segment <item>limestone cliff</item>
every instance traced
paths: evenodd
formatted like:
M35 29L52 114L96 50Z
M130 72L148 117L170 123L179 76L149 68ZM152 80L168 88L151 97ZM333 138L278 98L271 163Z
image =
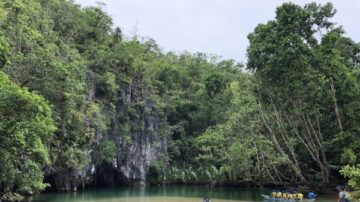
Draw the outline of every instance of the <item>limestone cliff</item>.
M116 97L115 106L115 113L112 117L108 117L111 121L111 128L105 133L96 133L89 154L91 161L88 166L81 170L67 169L57 172L50 176L50 182L57 191L75 191L88 185L95 186L93 185L107 186L116 185L145 184L146 180L145 178L148 167L151 163L156 163L164 153L166 148L166 137L160 134L161 129L160 125L161 119L160 112L156 107L151 97L151 92L142 81L141 76L132 77L132 83L122 83L119 87ZM101 162L97 162L98 153L97 155L98 148L105 138L114 141L116 146L116 153L112 163ZM95 99L96 85L90 84L88 100Z

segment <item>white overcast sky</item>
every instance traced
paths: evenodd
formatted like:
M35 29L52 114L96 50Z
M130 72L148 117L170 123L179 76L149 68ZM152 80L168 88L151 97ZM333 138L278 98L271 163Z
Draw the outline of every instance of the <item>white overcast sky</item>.
M258 23L264 23L274 18L276 7L287 1L281 0L99 0L107 5L101 7L112 17L114 25L120 27L125 35L130 36L135 34L141 37L148 37L153 38L164 51L170 51L181 52L186 50L192 52L202 52L218 55L225 59L234 59L239 62L246 62L246 49L249 44L247 38L248 33L252 32ZM360 0L317 0L314 2L321 3L332 2L337 10L337 14L333 19L338 25L342 25L346 31L347 35L357 42L360 42ZM75 0L75 2L83 6L97 6L98 0ZM294 3L301 5L314 1L306 0L293 0Z

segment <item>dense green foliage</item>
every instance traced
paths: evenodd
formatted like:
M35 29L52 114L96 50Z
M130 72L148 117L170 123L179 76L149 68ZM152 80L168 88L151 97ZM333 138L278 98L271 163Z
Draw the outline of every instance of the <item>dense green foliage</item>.
M248 68L256 70L255 76L259 78L260 84L259 100L264 104L263 109L265 113L262 117L267 131L278 151L288 160L287 164L291 167L296 177L302 181L313 181L321 178L322 183L327 184L332 181L332 171L338 172L338 167L349 162L340 161L349 150L358 155L359 149L357 138L360 129L358 124L360 119L359 108L360 91L358 87L359 83L359 45L343 35L343 30L328 20L336 13L331 4L321 6L314 3L302 7L289 3L278 8L276 12L276 20L270 22L265 25L260 25L249 35L250 45L248 51L249 57ZM315 168L320 170L312 175L308 172ZM312 162L304 162L305 159L312 159Z
M56 129L51 116L51 110L48 103L43 97L28 91L11 82L3 72L0 72L0 108L2 109L0 113L0 157L0 181L5 183L4 190L11 190L16 186L16 191L25 193L35 190L43 190L47 185L43 183L43 175L42 168L50 163L49 158L49 154L46 146L51 138L51 135Z
M142 117L156 117L161 135L166 141L166 150L158 161L148 167L147 180L152 183L189 183L248 182L256 184L317 183L328 185L339 179L338 173L342 166L359 164L360 146L358 138L360 128L360 45L345 36L343 30L329 20L336 12L330 3L322 6L314 3L301 7L291 3L286 3L276 9L276 18L265 24L259 24L249 36L247 72L243 70L243 66L232 60L223 60L200 53L193 54L187 53L178 54L163 52L152 39L126 38L118 27L114 29L110 17L99 8L82 8L66 0L5 0L0 3L0 67L7 75L1 72L0 123L0 172L1 189L21 191L41 190L47 185L42 182L44 175L52 175L64 171L85 169L92 161L97 167L114 163L119 146L134 144L131 134L136 132L151 136ZM343 175L353 178L350 183L357 187L356 180L349 167L344 167ZM129 104L120 103L120 99L130 99Z
M355 153L359 148L355 140L359 130L359 114L354 112L359 111L360 106L358 102L360 95L358 88L359 82L358 76L359 70L359 44L354 43L351 39L345 37L341 28L336 26L328 20L336 13L331 4L321 6L314 3L307 5L303 8L290 3L278 8L276 12L276 20L270 22L265 25L260 25L249 35L250 45L248 51L249 57L248 68L255 70L260 82L260 98L264 105L263 121L274 144L282 155L288 159L288 163L297 177L302 181L309 181L306 177L311 175L305 171L310 171L314 166L320 169L319 177L323 183L329 183L331 179L331 167L339 166L346 162L340 162L342 153L347 149L354 149ZM314 161L301 163L303 159L310 159ZM310 178L311 181L316 180L317 172L314 178ZM271 123L270 119L277 120ZM320 39L316 37L320 35Z
M348 166L343 167L341 171L340 172L343 176L347 177L350 179L348 183L349 184L351 188L355 190L353 194L355 199L359 200L360 198L360 165L354 166L346 165Z

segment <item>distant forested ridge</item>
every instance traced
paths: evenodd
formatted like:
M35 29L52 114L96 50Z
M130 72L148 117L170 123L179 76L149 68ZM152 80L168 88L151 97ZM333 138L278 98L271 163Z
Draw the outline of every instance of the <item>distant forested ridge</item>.
M288 2L276 8L276 17L265 24L260 24L248 36L250 43L247 52L248 60L246 65L201 53L186 53L178 54L162 51L153 39L124 36L119 28L114 27L111 18L98 7L82 8L68 0L2 0L0 7L0 193L15 192L25 194L31 194L47 188L60 191L73 191L88 186L179 183L192 184L310 185L329 186L344 181L343 175L351 178L350 184L355 188L360 186L360 158L360 44L347 37L342 27L330 21L336 11L330 3L323 5L312 3L302 7Z

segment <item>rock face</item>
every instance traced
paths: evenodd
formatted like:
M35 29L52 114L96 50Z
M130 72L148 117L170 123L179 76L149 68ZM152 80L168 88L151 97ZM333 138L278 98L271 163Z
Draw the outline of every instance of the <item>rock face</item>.
M150 164L156 162L158 158L162 153L165 143L161 139L158 134L146 131L148 129L139 129L138 131L134 131L131 135L131 141L124 140L124 138L120 136L114 140L121 145L118 150L116 162L117 162L117 170L126 184L133 182L138 183L144 183L147 169ZM146 127L151 127L156 126L156 118L150 116L141 121L146 122Z
M62 170L55 173L51 176L52 182L51 181L52 186L56 191L61 192L74 192L78 190L79 189L84 189L86 185L87 184L91 183L93 181L93 177L92 177L90 165L85 168L85 169L81 170L67 169Z
M50 182L57 191L74 191L87 185L98 185L102 186L144 184L147 170L149 165L157 162L166 150L166 138L160 134L161 128L161 114L152 101L150 90L145 88L141 77L134 77L131 84L123 83L119 89L116 98L116 112L113 117L109 117L111 120L111 127L107 134L100 133L96 134L92 148L90 153L92 161L84 170L75 170L65 169L52 175ZM114 141L116 145L116 158L114 158L112 163L102 163L96 162L98 148L105 137ZM89 92L88 100L92 100L96 97L95 90L96 86L91 86Z
M145 179L147 168L151 163L155 163L164 152L166 147L166 143L165 138L160 135L160 120L159 115L151 99L151 94L147 89L143 89L142 84L140 79L136 78L133 81L132 85L127 85L120 90L117 106L118 117L115 119L112 134L116 143L119 145L116 160L116 168L119 175L118 180L122 180L126 184L140 183L141 184L145 183ZM118 130L118 128L124 128L125 125L125 134L123 130Z

